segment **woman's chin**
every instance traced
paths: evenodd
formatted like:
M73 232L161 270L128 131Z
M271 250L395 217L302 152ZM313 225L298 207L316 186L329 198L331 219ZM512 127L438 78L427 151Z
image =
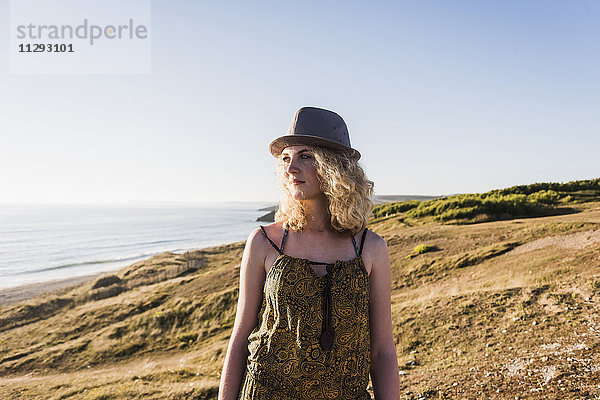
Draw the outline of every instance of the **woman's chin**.
M300 192L295 192L291 194L293 199L298 201L302 200L306 200L306 197L304 193Z
M311 194L303 192L293 192L292 194L292 198L297 201L301 201L316 200L320 198L322 196L319 194Z

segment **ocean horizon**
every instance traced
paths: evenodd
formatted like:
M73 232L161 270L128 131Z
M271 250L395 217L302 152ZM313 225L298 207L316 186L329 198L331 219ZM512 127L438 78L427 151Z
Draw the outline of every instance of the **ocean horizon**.
M268 212L258 210L275 204L267 202L179 203L147 203L103 204L0 204L0 288L7 288L33 283L70 278L115 270L166 251L178 253L245 240L251 231L261 224L255 220Z

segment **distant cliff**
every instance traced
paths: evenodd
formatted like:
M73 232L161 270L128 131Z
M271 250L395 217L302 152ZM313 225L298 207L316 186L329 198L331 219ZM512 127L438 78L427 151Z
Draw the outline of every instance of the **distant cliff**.
M437 196L406 195L405 195L379 195L375 196L376 204L382 204L392 202L399 202L415 200L424 201L432 199L437 198ZM256 221L263 222L274 222L274 218L275 212L278 206L274 204L274 206L267 207L259 209L258 211L269 211L268 213L262 216L257 218Z

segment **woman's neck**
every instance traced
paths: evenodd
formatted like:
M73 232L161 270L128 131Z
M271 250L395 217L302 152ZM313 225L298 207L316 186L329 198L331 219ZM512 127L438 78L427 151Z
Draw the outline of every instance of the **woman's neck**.
M302 230L313 233L328 231L333 231L330 221L330 216L326 206L326 201L324 195L322 198L312 199L303 201L302 204L306 211L306 227Z

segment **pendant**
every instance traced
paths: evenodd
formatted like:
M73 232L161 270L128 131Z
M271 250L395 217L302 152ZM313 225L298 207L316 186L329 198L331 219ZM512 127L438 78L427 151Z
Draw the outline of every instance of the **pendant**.
M332 327L328 326L326 330L321 334L319 342L320 342L320 345L323 350L329 350L329 349L332 345L334 341L334 331Z

